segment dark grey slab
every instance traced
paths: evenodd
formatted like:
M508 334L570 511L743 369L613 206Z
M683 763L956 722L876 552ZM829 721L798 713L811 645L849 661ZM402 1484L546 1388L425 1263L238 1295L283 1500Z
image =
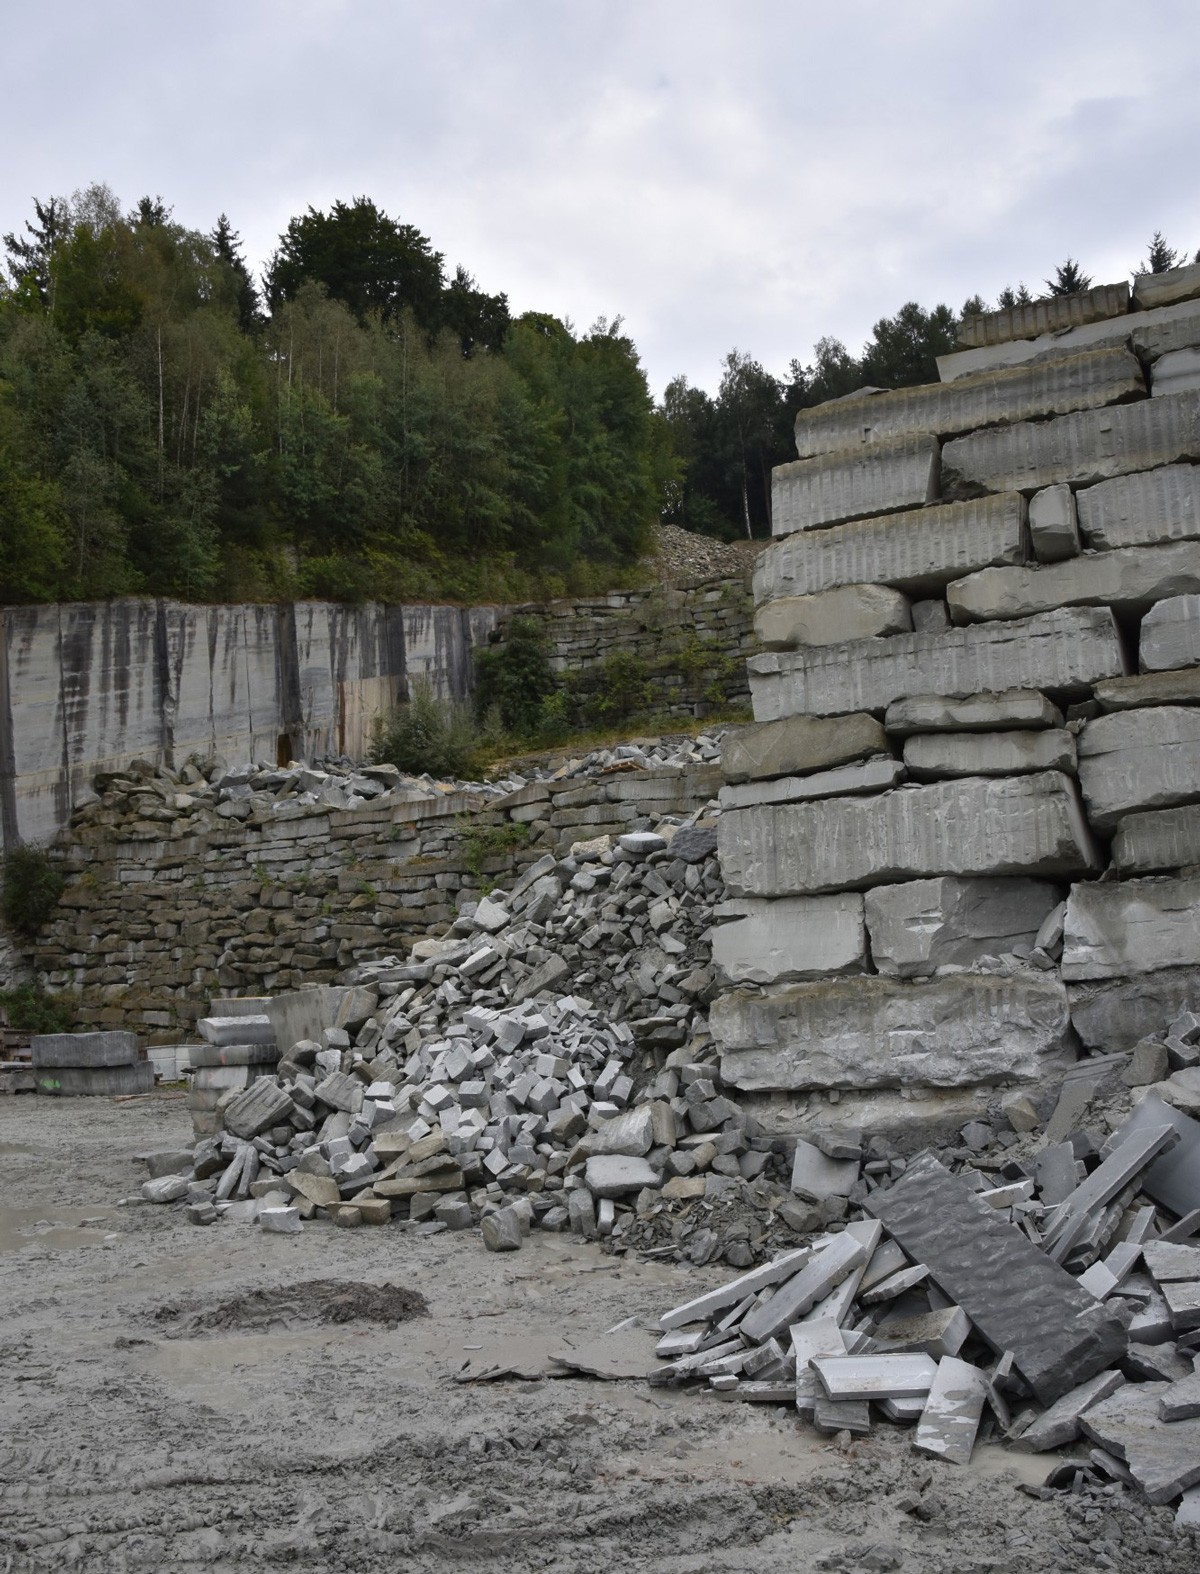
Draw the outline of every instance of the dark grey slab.
M925 1264L937 1285L965 1312L978 1330L998 1352L1011 1351L1018 1367L1042 1403L1046 1405L1118 1360L1126 1348L1128 1334L1116 1314L1100 1303L977 1195L961 1177L954 1176L929 1155L922 1155L888 1191L873 1193L864 1204L915 1261Z
M1106 1144L1106 1151L1111 1151L1133 1134L1149 1130L1156 1126L1169 1123L1179 1135L1180 1141L1147 1169L1141 1179L1141 1189L1146 1195L1181 1217L1200 1206L1200 1123L1164 1102L1154 1094L1148 1094Z
M97 1032L35 1035L31 1040L33 1068L102 1068L132 1066L138 1059L138 1040L134 1033L122 1031L101 1031Z
M73 1096L113 1096L135 1094L152 1091L154 1086L154 1067L149 1061L129 1065L89 1068L64 1067L39 1069L35 1073L38 1094Z
M1200 1480L1200 1419L1183 1419L1165 1423L1161 1418L1158 1404L1172 1386L1165 1383L1128 1383L1085 1413L1080 1420L1086 1436L1121 1458L1152 1503L1168 1503Z

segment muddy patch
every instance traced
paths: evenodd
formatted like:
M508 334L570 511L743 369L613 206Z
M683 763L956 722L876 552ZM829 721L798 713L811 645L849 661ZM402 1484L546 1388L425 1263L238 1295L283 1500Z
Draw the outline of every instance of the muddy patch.
M329 1280L314 1280L288 1286L255 1290L216 1305L196 1308L177 1301L163 1304L154 1315L166 1337L190 1337L203 1333L284 1331L313 1324L380 1323L392 1327L411 1318L428 1315L428 1306L422 1293L396 1285L376 1285Z

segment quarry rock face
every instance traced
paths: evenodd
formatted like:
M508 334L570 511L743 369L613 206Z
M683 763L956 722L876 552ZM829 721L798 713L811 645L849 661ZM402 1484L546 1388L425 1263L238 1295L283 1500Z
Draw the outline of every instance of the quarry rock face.
M999 956L1022 943L1032 949L1042 924L1059 900L1059 887L1049 882L1026 879L972 879L943 877L875 887L865 894L865 912L872 958L880 973L907 978L927 976L944 966L970 966L986 956Z

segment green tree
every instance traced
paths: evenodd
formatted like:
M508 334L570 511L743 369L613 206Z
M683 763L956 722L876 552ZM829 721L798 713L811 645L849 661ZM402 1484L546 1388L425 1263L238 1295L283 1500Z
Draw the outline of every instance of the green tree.
M1148 247L1147 260L1137 268L1135 272L1158 274L1177 267L1186 260L1185 255L1169 246L1160 230L1156 230Z
M209 237L215 257L225 274L225 295L232 300L239 328L246 335L254 334L261 325L262 319L258 292L242 252L240 235L234 230L227 216L222 213Z
M1044 281L1051 296L1062 296L1084 292L1092 287L1092 278L1084 273L1074 258L1068 256L1063 263L1056 267L1054 278Z
M892 319L882 319L876 323L871 340L865 346L861 361L862 376L865 384L886 388L901 387L938 381L937 357L951 352L955 348L957 321L951 309L941 304L928 313L915 302L908 302Z

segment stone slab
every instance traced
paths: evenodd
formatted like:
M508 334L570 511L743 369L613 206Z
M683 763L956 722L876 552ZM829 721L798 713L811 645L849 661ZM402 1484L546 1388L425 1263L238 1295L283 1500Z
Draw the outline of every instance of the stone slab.
M972 735L943 733L910 735L904 745L904 764L910 777L918 781L961 776L1001 776L1051 770L1073 773L1077 767L1075 737L1064 729L1047 729L977 734Z
M1160 601L1149 610L1142 621L1139 638L1139 664L1143 672L1171 671L1200 665L1200 594L1179 594Z
M1069 985L1072 1023L1085 1047L1107 1053L1131 1051L1144 1037L1162 1033L1164 1026L1183 1010L1192 1008L1200 998L1200 968L1166 968L1112 982L1088 982Z
M965 1466L970 1460L988 1392L987 1375L973 1365L952 1356L943 1356L938 1363L937 1371L912 1444L917 1451Z
M1173 350L1161 356L1152 367L1151 397L1162 397L1200 388L1200 347L1190 347L1185 349Z
M1075 499L1081 535L1088 548L1104 551L1200 538L1200 465L1178 464L1122 476L1079 491Z
M805 1091L742 1091L738 1101L763 1135L802 1137L815 1141L850 1133L865 1141L875 1136L888 1142L896 1152L905 1156L935 1145L957 1146L960 1131L971 1120L989 1120L989 1105L995 1101L996 1089L984 1084L966 1088L934 1089L926 1086L898 1089L876 1089L865 1092L842 1090L837 1105L811 1099Z
M226 1129L239 1138L250 1140L271 1127L283 1123L292 1112L293 1106L290 1097L279 1085L267 1078L260 1078L247 1088L234 1096L224 1109L223 1119Z
M814 1203L819 1203L832 1196L847 1197L858 1181L860 1168L858 1159L836 1159L830 1157L814 1144L802 1140L797 1143L794 1155L790 1186L792 1192Z
M1102 829L1113 829L1126 814L1186 803L1200 798L1200 710L1179 706L1162 706L1111 713L1087 722L1078 739L1080 786L1092 823Z
M722 768L726 781L734 784L818 771L890 752L884 729L873 716L848 714L835 720L796 715L740 728L726 735L722 745Z
M947 599L952 621L961 624L997 619L1025 618L1065 606L1106 605L1125 615L1142 613L1168 598L1193 598L1200 587L1200 542L1187 541L1155 546L1121 548L1099 553L1087 553L1062 562L1021 567L985 569L948 586Z
M373 1014L378 997L375 991L362 986L351 987L320 985L274 996L267 1009L277 1047L285 1056L293 1044L303 1040L322 1041L322 1033L329 1028L348 1028L362 1024Z
M925 732L979 732L1063 727L1063 716L1059 709L1042 694L1034 690L1014 689L999 693L984 693L955 698L936 695L914 695L897 700L888 707L884 724L887 734L902 737Z
M864 1090L907 1087L957 1088L1004 1081L1036 1081L1066 1067L1073 1057L1068 1042L1068 1003L1063 985L1053 976L1011 978L1000 975L957 974L922 984L871 976L778 986L760 994L738 989L719 996L710 1009L710 1028L721 1054L721 1076L727 1084L749 1091ZM853 1125L853 1110L829 1112L839 1125Z
M795 423L796 449L802 459L924 435L946 437L1005 423L1042 418L1086 408L1093 408L1144 395L1145 383L1139 362L1123 347L1104 347L1070 356L961 378L951 384L937 383L852 395L799 411Z
M1176 1144L1156 1159L1141 1177L1141 1190L1149 1197L1181 1217L1200 1204L1200 1122L1167 1104L1151 1092L1136 1107L1109 1141L1116 1145L1163 1124L1169 1124L1179 1137Z
M1141 674L1099 682L1095 687L1094 696L1104 711L1128 710L1159 705L1200 705L1200 669L1190 668L1177 671Z
M1121 978L1162 968L1200 966L1200 879L1155 877L1114 882L1079 883L1073 886L1067 903L1061 973L1065 982Z
M1126 282L1092 287L1085 291L1064 295L1055 295L964 318L958 327L957 343L964 348L976 348L1006 343L1015 340L1030 340L1045 334L1060 334L1065 330L1102 319L1121 317L1129 311L1131 289Z
M741 1338L747 1343L762 1343L783 1333L821 1301L853 1272L869 1260L874 1243L868 1248L848 1230L833 1237L792 1277L780 1284L770 1296L751 1309L740 1325Z
M585 1174L587 1186L594 1196L615 1198L648 1188L658 1190L662 1184L662 1175L645 1158L619 1155L596 1155L587 1160Z
M1043 920L1058 902L1058 887L1048 882L1024 879L967 879L944 877L875 887L865 895L865 914L872 960L880 973L905 978L929 976L942 966L973 967L982 957L1001 955L1021 943L1032 946Z
M1073 781L1059 772L997 778L961 778L918 787L903 787L873 798L837 798L728 811L722 815L718 829L721 869L731 894L772 897L852 889L936 875L1052 875L1082 873L1102 866L1079 807Z
M270 1045L274 1043L274 1034L269 1016L265 1012L224 1017L211 1016L200 1020L197 1024L198 1033L205 1042L214 1046L256 1044Z
M935 633L915 633L825 647L752 655L747 662L755 719L764 721L799 715L821 716L886 710L893 702L912 695L963 696L1018 688L1083 693L1099 679L1123 676L1127 670L1114 616L1107 608L1081 606L1046 612L1016 622L988 621Z
M936 440L922 435L864 449L854 449L779 465L772 470L772 535L779 536L885 512L924 506L937 498L939 446Z
M253 1044L229 1044L225 1045L199 1044L187 1046L187 1063L194 1069L244 1065L277 1065L280 1056L272 1035L271 1043Z
M1021 1434L1016 1446L1021 1450L1035 1453L1066 1446L1078 1439L1083 1414L1121 1387L1125 1380L1121 1372L1110 1370L1099 1374L1059 1398Z
M1192 264L1165 270L1159 273L1146 273L1135 275L1133 282L1133 301L1138 309L1149 310L1200 297L1200 265Z
M1091 1440L1123 1460L1151 1503L1169 1503L1200 1480L1200 1420L1182 1420L1164 1424L1159 1415L1159 1403L1171 1385L1164 1383L1127 1383L1084 1414L1081 1428Z
M130 1065L91 1068L59 1067L35 1069L36 1090L39 1094L69 1096L120 1096L151 1092L154 1086L154 1067L148 1060Z
M938 595L950 581L989 565L1022 563L1025 558L1026 503L1020 495L1013 494L886 515L781 538L759 553L753 573L754 600L759 604L773 598L812 594L858 583L887 584L911 594Z
M659 1319L660 1326L667 1331L693 1322L706 1321L718 1312L737 1304L748 1296L757 1294L793 1277L812 1255L812 1250L806 1246L755 1268L720 1287L673 1308Z
M47 1068L105 1068L131 1066L138 1060L138 1039L134 1033L121 1031L102 1031L87 1033L38 1034L31 1038L32 1063L35 1070Z
M1075 497L1067 485L1056 485L1035 493L1029 504L1029 519L1030 535L1035 557L1042 563L1055 562L1075 556L1081 550Z
M787 776L764 782L750 782L727 786L721 789L718 802L723 810L838 796L881 792L904 781L906 773L903 761L880 757L859 764L843 766L805 776Z
M1145 362L1153 362L1165 353L1200 342L1200 308L1195 301L1185 301L1120 317L1099 320L1055 333L1040 334L1037 338L954 352L937 358L939 378L945 383L983 371L1000 369L1073 354L1107 345L1126 345Z
M925 1264L943 1293L964 1310L975 1327L999 1354L1010 1350L1018 1368L1041 1402L1047 1405L1118 1360L1128 1342L1125 1328L1117 1317L1079 1287L1073 1279L977 1195L963 1178L951 1174L929 1155L916 1159L888 1190L872 1192L864 1204L914 1260Z
M712 960L728 980L735 983L766 983L784 979L800 979L832 973L864 971L867 962L862 897L854 892L820 897L794 896L772 901L742 899L743 917L717 926L711 932Z
M911 1398L929 1394L937 1374L938 1364L925 1353L816 1356L810 1363L829 1397L836 1400L882 1400L886 1398Z
M913 629L909 599L900 592L885 586L857 584L801 596L777 598L760 603L754 617L754 634L760 646L770 649L825 645L907 631Z

